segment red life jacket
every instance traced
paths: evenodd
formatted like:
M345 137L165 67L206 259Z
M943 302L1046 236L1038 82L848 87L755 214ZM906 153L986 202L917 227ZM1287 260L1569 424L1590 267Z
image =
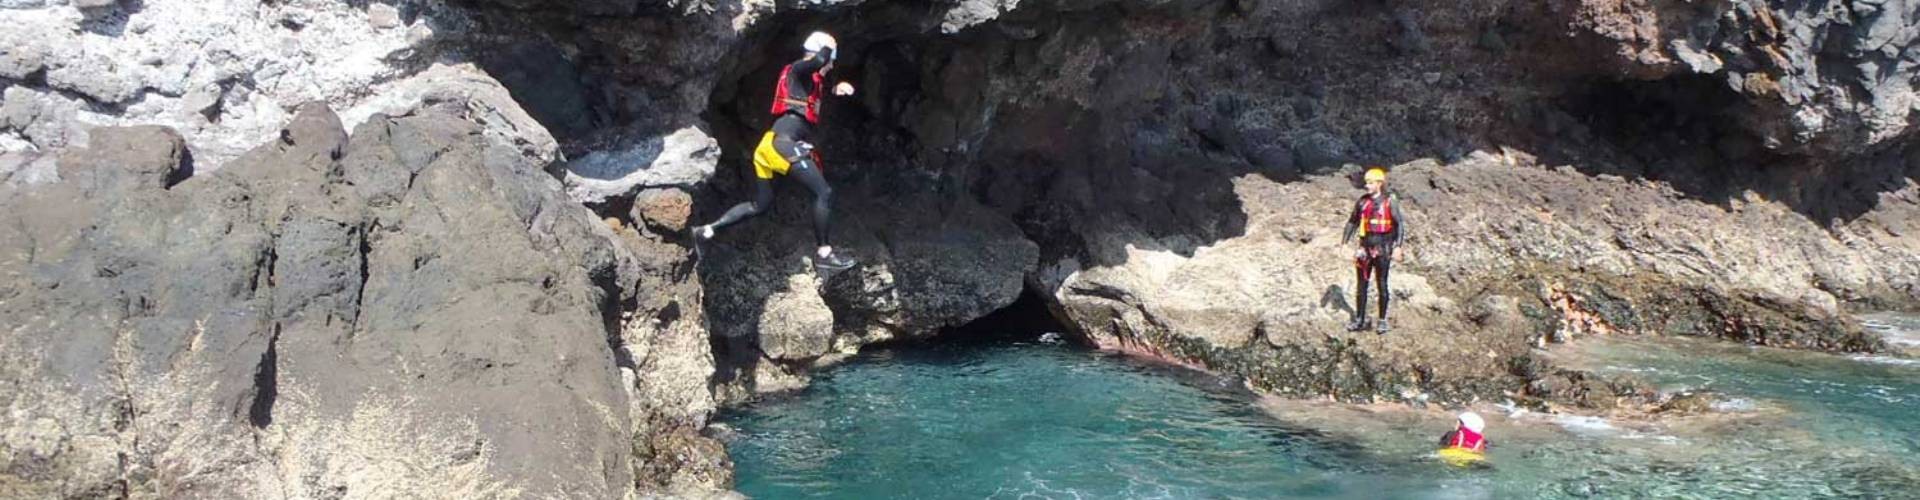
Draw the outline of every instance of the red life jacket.
M777 82L770 113L776 117L787 112L790 106L799 106L803 103L798 99L792 98L788 92L788 79L793 67L789 64L781 69ZM818 124L818 114L819 102L823 87L823 76L817 72L812 75L813 90L804 103L805 108L803 115L810 123Z
M1482 435L1462 427L1456 429L1453 438L1448 447L1465 449L1476 452L1484 452L1486 444Z
M1361 212L1361 224L1366 234L1384 234L1393 232L1394 220L1391 204L1391 197L1384 194L1370 197L1364 202Z

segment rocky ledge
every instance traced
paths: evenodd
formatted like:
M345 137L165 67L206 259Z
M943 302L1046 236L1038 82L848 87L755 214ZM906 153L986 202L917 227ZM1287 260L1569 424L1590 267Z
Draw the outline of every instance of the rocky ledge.
M1043 266L1041 285L1052 291L1058 313L1095 345L1136 352L1243 377L1256 389L1296 397L1329 397L1352 402L1384 401L1465 403L1500 400L1600 410L1662 403L1662 397L1629 380L1607 380L1550 366L1539 349L1591 335L1679 335L1712 337L1758 345L1846 352L1881 352L1887 346L1805 280L1865 289L1890 272L1915 270L1913 242L1881 236L1901 230L1919 206L1896 204L1847 232L1873 243L1850 243L1777 204L1744 201L1729 209L1685 198L1659 185L1545 167L1529 157L1475 154L1455 163L1415 162L1395 167L1394 182L1415 230L1392 274L1392 333L1345 332L1344 321L1352 314L1354 277L1349 247L1340 244L1342 212L1357 191L1343 175L1281 184L1252 174L1233 181L1248 214L1245 233L1181 254L1139 230L1084 234L1086 257L1069 256ZM1769 227L1764 239L1748 234L1755 227Z

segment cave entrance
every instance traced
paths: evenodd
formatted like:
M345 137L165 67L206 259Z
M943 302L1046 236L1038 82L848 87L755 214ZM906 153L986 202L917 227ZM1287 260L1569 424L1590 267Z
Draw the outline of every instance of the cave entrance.
M1030 289L1025 291L1011 304L965 324L944 329L932 338L932 342L965 344L1036 340L1047 334L1054 334L1061 338L1073 338L1072 331L1062 319L1056 315L1048 305L1045 297Z
M1757 136L1740 125L1739 118L1731 112L1750 106L1719 77L1692 74L1651 81L1611 79L1596 79L1579 83L1563 97L1558 106L1580 124L1593 140L1620 154L1619 168L1598 173L1622 174L1666 182L1696 198L1719 203L1740 192L1737 188L1753 183L1753 174L1773 159Z

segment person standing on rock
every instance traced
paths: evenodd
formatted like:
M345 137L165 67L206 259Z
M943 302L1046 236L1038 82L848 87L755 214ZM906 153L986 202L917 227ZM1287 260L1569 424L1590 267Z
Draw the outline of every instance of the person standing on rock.
M1365 171L1364 179L1367 192L1356 201L1344 231L1342 243L1350 242L1357 231L1362 233L1354 258L1357 272L1356 304L1348 327L1348 331L1361 331L1368 327L1365 317L1368 299L1368 283L1370 274L1378 284L1378 323L1375 330L1384 335L1390 328L1387 318L1389 299L1388 276L1392 261L1398 257L1400 240L1405 228L1405 223L1395 197L1386 191L1386 170L1376 167Z
M781 69L775 89L771 113L777 117L771 129L764 133L752 155L754 168L754 198L729 208L717 221L692 228L696 249L713 238L717 230L765 211L772 201L771 181L776 174L785 174L799 181L813 193L812 219L817 245L815 266L825 269L839 270L854 266L854 261L834 251L829 241L831 196L832 190L820 170L820 161L811 143L813 128L819 121L820 98L824 90L825 76L832 68L837 55L837 42L830 34L815 31L802 43L807 55ZM854 88L850 83L840 82L833 89L834 94L844 96L853 94Z

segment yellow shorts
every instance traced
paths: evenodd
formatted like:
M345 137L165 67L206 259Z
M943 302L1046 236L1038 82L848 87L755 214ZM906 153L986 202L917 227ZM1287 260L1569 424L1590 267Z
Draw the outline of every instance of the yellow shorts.
M790 162L774 146L774 139L775 135L771 130L764 134L762 139L754 150L753 163L756 176L762 179L772 179L775 174L785 175L790 167Z

